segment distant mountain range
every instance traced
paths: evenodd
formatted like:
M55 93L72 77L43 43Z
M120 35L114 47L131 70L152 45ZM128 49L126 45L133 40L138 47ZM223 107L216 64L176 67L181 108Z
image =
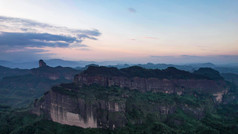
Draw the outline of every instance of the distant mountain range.
M60 66L65 67L84 67L86 65L90 64L94 64L97 62L89 61L69 61L58 59L52 59L48 60L45 60L46 64L52 67ZM0 61L0 65L3 66L11 68L17 68L26 69L37 68L38 66L38 61L22 62L16 62L4 61Z
M58 59L47 59L49 60L44 60L47 64L48 65L52 67L60 66L65 67L70 67L74 68L79 67L85 67L86 65L93 64L108 66L109 65L115 65L124 63L125 62L113 61L103 61L99 62L93 61L73 61ZM38 67L38 61L21 62L13 61L8 61L0 60L0 66L6 66L4 67L14 68L29 69Z
M0 66L0 104L11 105L9 106L16 107L27 106L35 99L40 97L54 85L57 85L61 83L72 82L74 77L74 75L78 74L80 71L69 67L60 67L62 66L55 67L51 67L47 65L43 66L31 69L13 69L5 67Z
M220 65L216 65L212 63L197 63L183 64L177 65L179 64L169 64L157 63L137 64L127 63L120 61L99 61L101 62L93 61L73 61L58 59L47 59L49 60L44 60L47 64L48 65L52 67L60 66L65 67L70 67L75 68L80 67L84 67L91 64L99 65L104 66L111 66L119 68L125 68L131 66L135 66L133 65L140 66L145 68L154 69L164 69L168 67L175 67L179 69L190 71L190 70L195 68L196 69L202 67L208 67L212 68L221 67L226 67L233 68L238 67L238 63L228 64ZM15 61L8 61L0 60L0 66L6 66L4 67L14 68L29 69L38 67L38 61L21 62Z
M192 72L197 69L205 67L212 68L220 72L221 73L233 73L238 74L238 66L235 66L235 63L234 66L226 65L221 66L215 65L211 63L205 63L189 64L183 65L167 64L160 64L148 63L146 64L136 64L133 66L138 66L148 69L165 69L169 67L174 67L178 69L187 71ZM110 67L116 67L120 69L122 68L126 68L134 65L124 64L120 64L118 65L113 65Z

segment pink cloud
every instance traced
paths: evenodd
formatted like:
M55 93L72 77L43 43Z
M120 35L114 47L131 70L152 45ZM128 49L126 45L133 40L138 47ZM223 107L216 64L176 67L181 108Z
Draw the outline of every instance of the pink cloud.
M9 53L20 52L27 51L24 49L9 49L11 50L7 50L4 52Z

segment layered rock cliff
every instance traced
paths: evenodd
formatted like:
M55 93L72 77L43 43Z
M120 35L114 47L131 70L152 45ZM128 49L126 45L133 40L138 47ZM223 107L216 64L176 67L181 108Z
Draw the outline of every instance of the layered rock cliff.
M178 70L174 68L169 68L165 70L159 71L161 70L148 70L138 67L133 67L125 69L117 70L119 69L112 68L96 67L92 66L85 71L78 75L76 75L74 80L79 86L96 84L107 87L114 86L118 86L122 88L127 88L131 90L138 90L144 92L150 91L152 92L175 93L179 95L184 93L188 93L194 91L205 93L213 94L216 98L217 101L222 102L222 96L227 92L228 88L225 82L218 72L209 69L210 73L209 76L201 75L199 70L194 74L184 71ZM215 80L208 77L213 75L217 75ZM144 74L137 74L136 72L142 73ZM202 70L207 70L205 69L199 69ZM112 73L107 73L110 72Z
M86 128L109 128L122 127L126 124L125 109L126 105L124 99L116 100L108 100L105 98L95 98L93 93L89 96L83 97L81 93L74 89L68 89L64 87L55 87L50 91L46 93L42 99L35 102L33 113L39 115L43 114L46 118L58 123L72 125L81 127Z
M124 127L127 123L140 124L152 116L155 120L166 121L169 116L181 111L198 119L202 119L207 111L212 111L215 109L215 105L222 102L224 94L228 93L229 87L222 78L214 80L206 76L194 74L187 72L178 70L174 68L169 68L165 70L151 70L135 67L119 70L115 68L97 67L89 67L87 70L75 76L75 82L70 84L62 84L59 86L55 86L40 99L35 101L32 112L38 115L43 115L48 119L59 123L77 126L85 128L111 128Z

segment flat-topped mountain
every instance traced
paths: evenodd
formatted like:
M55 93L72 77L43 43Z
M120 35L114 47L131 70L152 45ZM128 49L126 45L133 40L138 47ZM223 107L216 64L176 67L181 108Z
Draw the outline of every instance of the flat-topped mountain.
M81 73L81 75L93 76L97 75L104 76L109 76L134 77L149 78L168 79L205 79L209 78L202 75L199 75L188 72L187 71L179 70L173 67L168 67L168 68L163 70L155 69L147 69L137 66L127 67L129 68L118 69L114 67L95 66L89 66L88 69Z
M166 69L162 70L156 69L146 69L136 66L122 69L102 67L91 66L86 70L79 74L75 76L75 83L81 86L86 85L98 84L98 85L107 87L114 86L118 86L122 88L128 88L132 90L138 90L143 92L148 91L156 92L173 93L182 94L188 92L194 91L194 90L205 93L216 94L224 94L226 91L226 84L225 82L218 72L212 69L201 68L193 73L176 69L177 68L170 67ZM221 101L219 96L218 98L220 102Z
M54 87L41 98L35 102L32 112L38 115L43 115L48 119L58 123L82 127L85 128L111 128L111 129L123 127L129 123L136 124L140 124L145 122L148 116L153 116L154 120L166 121L172 115L181 110L183 114L191 115L193 119L199 120L204 118L207 112L216 111L215 106L223 103L225 95L229 92L230 88L228 84L222 79L213 79L206 76L207 75L192 73L179 70L175 68L168 68L164 70L153 69L144 69L140 67L133 67L122 69L104 67L90 66L91 67L75 76L74 83L67 84L63 84ZM217 72L211 69L211 74L215 73Z

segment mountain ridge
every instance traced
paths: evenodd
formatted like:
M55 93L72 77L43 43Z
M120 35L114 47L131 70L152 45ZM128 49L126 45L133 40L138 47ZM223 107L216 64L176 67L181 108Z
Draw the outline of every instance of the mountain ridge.
M178 79L179 77L174 74L176 79L161 79L149 77L139 77L140 75L134 75L130 77L123 76L123 71L128 73L133 70L135 70L128 75L135 73L142 72L149 69L144 69L140 67L132 67L120 70L115 68L101 67L93 66L75 76L74 83L64 84L54 87L41 98L35 102L32 111L32 113L39 115L45 115L47 119L58 123L82 127L85 128L108 128L112 129L124 127L129 122L135 122L132 124L138 124L140 119L144 123L144 116L148 116L147 114L157 113L158 116L163 116L167 117L176 112L177 110L182 109L185 113L190 114L195 118L200 119L204 118L206 111L212 110L209 107L213 109L218 105L224 101L223 98L229 91L229 87L223 79L214 80L206 77L199 77L199 79ZM191 73L173 68L169 68L165 70L166 73L177 72L182 72L182 74L188 74L192 75ZM134 115L137 111L144 111L141 116L138 112L138 117L134 118L129 116L131 111ZM161 100L162 95L174 98L169 101L165 98ZM150 70L148 74L151 74L148 76L153 76L153 71L160 71L158 70ZM184 99L189 96L191 100ZM182 99L175 101L177 97ZM138 110L134 111L133 112L133 107ZM136 103L137 99L140 103ZM208 102L202 102L206 100Z
M14 69L6 68L6 69L10 71L3 71L5 70L0 71L0 74L4 72L8 74L0 80L0 104L5 104L9 105L13 107L17 107L28 106L31 102L32 104L33 100L41 96L46 92L53 86L62 83L70 82L74 80L74 75L80 72L80 70L72 69L74 68L64 67L51 67L46 64L43 65L45 66L41 66L41 63L45 61L39 61L39 68L27 69L26 68L26 73L22 74L16 73L16 71L14 70L20 70L20 72L24 71L25 72L23 69Z

